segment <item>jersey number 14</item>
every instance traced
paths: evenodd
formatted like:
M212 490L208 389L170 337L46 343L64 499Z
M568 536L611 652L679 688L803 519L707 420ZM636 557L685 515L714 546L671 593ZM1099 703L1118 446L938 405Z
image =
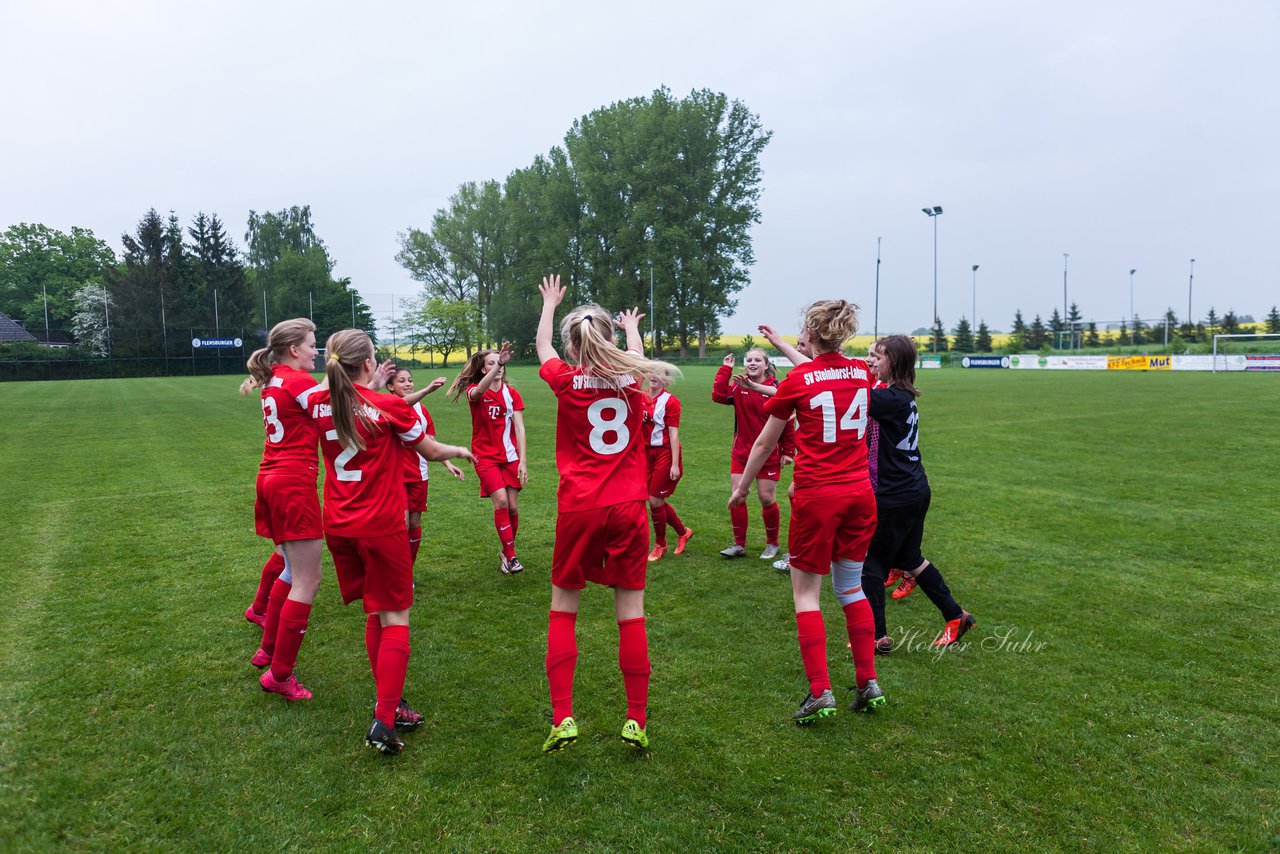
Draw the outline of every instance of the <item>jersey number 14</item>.
M810 409L820 409L823 419L823 442L829 444L837 442L837 430L855 431L858 439L863 438L866 429L868 392L866 388L860 388L847 409L837 423L834 392L827 390L816 395L810 399Z

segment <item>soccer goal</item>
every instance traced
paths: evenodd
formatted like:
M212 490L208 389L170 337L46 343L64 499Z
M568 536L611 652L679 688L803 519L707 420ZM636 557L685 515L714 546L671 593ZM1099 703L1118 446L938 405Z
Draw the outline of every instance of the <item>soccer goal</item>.
M1219 339L1280 339L1280 333L1238 333L1234 334L1213 334L1213 372L1217 373L1219 369ZM1256 370L1280 370L1280 355L1272 354L1258 354L1265 357L1264 364L1259 366ZM1225 349L1222 354L1223 361L1222 366L1224 372L1228 369L1225 363L1226 359Z

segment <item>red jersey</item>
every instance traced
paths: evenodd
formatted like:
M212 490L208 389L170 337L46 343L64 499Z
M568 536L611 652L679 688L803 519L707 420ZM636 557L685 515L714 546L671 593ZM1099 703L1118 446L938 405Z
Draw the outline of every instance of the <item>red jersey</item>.
M504 381L499 389L492 387L477 399L471 400L471 392L477 385L467 386L467 394L472 414L472 452L476 459L495 462L517 462L519 457L515 433L515 413L524 409L523 400L517 391Z
M324 483L323 520L325 533L350 538L382 536L406 530L404 511L406 500L402 445L415 446L424 436L424 427L409 405L394 395L377 393L357 384L357 391L366 402L362 410L373 424L367 426L357 421L357 428L366 445L365 450L340 444L333 422L329 389L320 389L311 394L308 413L315 421L321 437L320 445L327 466Z
M263 457L260 466L260 473L281 473L291 469L315 475L318 471L316 447L318 440L316 425L307 415L308 397L318 386L316 380L307 372L283 365L275 365L272 370L272 377L262 389L262 415L266 434Z
M646 397L643 427L644 444L651 447L670 447L670 433L668 428L678 428L680 423L681 407L679 400L668 391L664 390L657 397Z
M646 501L646 462L642 431L645 406L643 393L634 377L625 374L619 380L624 390L620 392L603 379L585 375L580 368L556 358L542 364L539 374L557 397L556 460L560 478L557 506L561 512L592 510L632 501Z
M766 414L789 421L795 414L799 424L796 434L798 449L794 481L797 486L817 486L868 481L866 433L870 390L869 370L863 360L846 358L838 353L825 353L791 370L779 386L777 394L765 404Z
M735 420L733 453L744 457L749 455L751 448L768 418L764 404L772 398L742 386L731 384L732 368L723 364L716 373L711 396L714 402L734 406ZM793 426L789 421L777 445L781 455L795 456L795 435ZM777 386L777 380L766 380L765 384Z
M423 482L429 479L428 461L412 448L405 446L403 450L404 456L404 479L406 483L413 482ZM419 401L410 407L418 418L424 429L425 435L435 438L434 421Z

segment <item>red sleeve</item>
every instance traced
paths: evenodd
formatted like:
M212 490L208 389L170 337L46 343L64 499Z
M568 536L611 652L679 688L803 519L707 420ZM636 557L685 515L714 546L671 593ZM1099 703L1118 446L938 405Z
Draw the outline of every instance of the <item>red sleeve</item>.
M419 443L425 434L425 427L419 419L417 414L403 399L391 394L379 396L378 405L389 426L397 436L401 442L411 447Z
M732 368L722 364L715 376L712 392L712 401L718 403L728 405L733 405L734 398L730 384L730 378L732 374Z
M786 421L783 431L778 443L779 452L785 456L795 457L795 433L793 416L796 405L795 393L800 390L800 375L796 372L790 372L777 387L776 395L766 400L763 406L765 414ZM790 380L795 375L795 382Z
M521 411L525 408L522 397L516 389L508 384L508 387L511 393L513 402L513 407L515 411Z
M666 422L669 427L679 427L681 414L681 405L678 399L673 395L668 400L666 412Z
M575 370L559 358L553 358L543 363L540 368L539 375L548 384L555 395L559 396L567 387Z

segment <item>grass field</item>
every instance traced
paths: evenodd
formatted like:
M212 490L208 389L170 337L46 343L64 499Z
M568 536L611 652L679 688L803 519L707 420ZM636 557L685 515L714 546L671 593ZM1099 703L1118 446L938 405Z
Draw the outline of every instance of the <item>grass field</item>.
M633 755L616 739L624 710L609 592L593 588L584 596L575 709L584 737L568 752L540 755L550 713L543 667L555 485L552 399L529 367L514 372L528 404L532 480L522 498L521 577L499 576L490 507L474 487L433 475L406 696L429 719L399 758L382 757L362 746L373 699L358 609L341 607L329 564L298 669L316 699L294 706L260 692L249 659L259 635L241 616L269 550L252 534L253 481L262 442L258 403L235 396L237 377L0 384L0 579L0 850L784 850L1273 850L1280 846L1279 717L1275 656L1280 629L1274 570L1280 515L1280 387L1275 376L1150 373L925 372L921 444L935 493L925 547L979 623L965 647L934 656L928 644L941 620L922 593L889 605L889 628L903 647L877 663L890 704L877 716L840 715L804 730L788 721L805 691L787 579L756 558L726 562L729 411L708 402L712 368L689 368L683 385L686 477L673 500L696 533L688 554L651 566L647 601L653 669L647 757ZM824 593L833 681L853 684L841 617L829 590ZM427 398L445 440L467 439L466 408ZM764 544L758 509L752 504L751 548Z

